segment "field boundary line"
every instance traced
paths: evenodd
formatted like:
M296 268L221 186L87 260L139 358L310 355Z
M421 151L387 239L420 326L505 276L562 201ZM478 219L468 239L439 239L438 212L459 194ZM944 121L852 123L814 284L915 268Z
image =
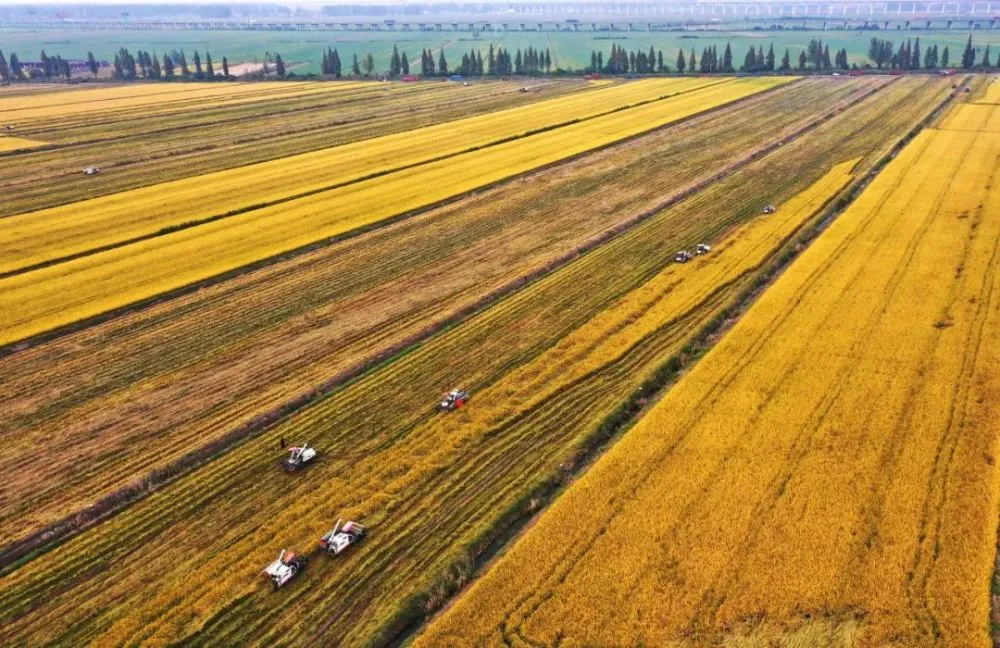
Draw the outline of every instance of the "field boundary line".
M454 326L568 264L670 207L785 145L890 86L894 82L888 82L855 95L826 110L792 131L779 136L723 168L689 184L653 206L583 242L568 252L522 276L511 280L448 317L404 339L370 359L345 369L314 387L257 416L215 440L180 457L162 468L154 470L106 496L91 506L73 513L28 536L0 548L0 576L15 570L21 565L57 546L62 542L112 516L153 492L258 435L300 410L329 396L363 375L393 362L441 331ZM756 93L736 101L746 101L763 93ZM708 111L685 119L692 119L705 115ZM552 165L565 164L565 160Z
M472 189L408 211L288 250L150 297L33 335L0 346L0 358L132 312L136 312L221 282L330 245L381 229L433 210L479 194L518 179L549 170L604 150L628 143L654 132L674 127L738 104L744 103L773 92L800 83L798 79L792 82L780 84L718 105L659 126L654 126L628 136L549 163L478 186ZM74 259L86 257L94 253L88 252L31 266L32 271ZM28 273L24 268L0 275L0 279ZM128 241L132 243L162 236L158 233ZM195 223L198 225L228 217L229 215ZM119 243L107 247L104 251L120 247L125 243ZM188 229L184 226L172 230Z

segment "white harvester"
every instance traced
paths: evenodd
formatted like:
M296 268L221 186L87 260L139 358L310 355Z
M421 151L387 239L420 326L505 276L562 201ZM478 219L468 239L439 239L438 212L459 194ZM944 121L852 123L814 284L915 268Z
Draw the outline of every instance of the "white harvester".
M90 167L86 167L83 171L84 175L89 175L87 176L96 175L101 173L101 168L92 166Z
M692 259L693 257L692 253L687 250L680 250L675 254L674 261L677 263L686 263Z
M695 249L695 255L702 255L706 254L711 251L711 246L705 243L699 243Z
M283 549L276 560L271 563L263 570L263 574L269 578L272 582L274 589L278 589L294 577L300 571L305 567L305 559L294 552Z
M763 214L768 215L776 213L776 207L773 205L768 205L763 208Z
M461 390L453 390L446 394L437 407L438 411L450 412L462 408L469 398L469 392Z
M289 456L280 461L283 468L289 472L293 472L304 466L315 459L317 455L316 450L307 444L289 448Z
M320 547L330 555L338 555L352 545L361 541L366 536L366 529L361 525L353 521L349 521L345 524L341 524L342 520L338 519L337 523L333 529L322 536L320 540Z

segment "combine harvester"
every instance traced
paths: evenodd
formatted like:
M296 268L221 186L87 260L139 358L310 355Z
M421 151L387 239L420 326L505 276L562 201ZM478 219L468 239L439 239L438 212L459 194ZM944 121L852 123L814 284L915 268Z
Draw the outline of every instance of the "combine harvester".
M290 453L287 458L280 460L280 463L287 472L294 472L314 460L317 455L317 451L306 443L300 446L290 448Z
M276 560L271 563L264 569L263 574L271 580L275 590L281 587L295 576L305 567L305 559L299 556L294 552L283 549Z
M469 392L461 390L453 390L449 392L437 406L438 411L451 412L461 408L469 400Z
M349 521L341 527L342 520L338 519L337 523L333 529L322 536L320 543L321 548L328 554L336 556L340 554L352 545L361 541L366 535L366 529L361 525L353 521Z

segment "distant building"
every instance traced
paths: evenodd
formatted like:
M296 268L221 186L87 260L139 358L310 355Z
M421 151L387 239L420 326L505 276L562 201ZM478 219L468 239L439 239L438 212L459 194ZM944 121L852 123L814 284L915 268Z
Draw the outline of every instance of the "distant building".
M69 63L71 71L86 71L88 67L87 61L83 59L64 59ZM26 71L36 70L43 71L44 67L43 63L39 61L21 61L22 68ZM110 67L109 61L98 61L99 68L106 68Z

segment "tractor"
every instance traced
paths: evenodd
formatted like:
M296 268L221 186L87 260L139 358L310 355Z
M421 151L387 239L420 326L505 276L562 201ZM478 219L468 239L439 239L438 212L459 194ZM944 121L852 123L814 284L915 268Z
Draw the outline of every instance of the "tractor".
M702 255L706 254L711 251L711 246L707 244L703 243L699 243L695 249L695 255Z
M444 396L443 400L437 406L438 411L447 412L451 412L463 407L469 398L469 392L461 390L453 390Z
M338 555L354 544L361 541L366 536L366 529L361 525L353 521L349 521L345 524L341 525L341 520L338 519L337 523L333 529L322 536L320 543L321 548L329 554L334 556Z
M304 466L315 459L317 455L316 450L307 444L296 447L289 448L289 456L279 461L283 468L288 472L293 472Z
M689 251L685 250L680 250L675 254L674 261L677 263L686 263L692 259L693 255Z
M294 552L283 549L276 560L271 563L263 570L263 574L271 580L275 591L293 578L296 574L304 568L305 564L305 559Z

